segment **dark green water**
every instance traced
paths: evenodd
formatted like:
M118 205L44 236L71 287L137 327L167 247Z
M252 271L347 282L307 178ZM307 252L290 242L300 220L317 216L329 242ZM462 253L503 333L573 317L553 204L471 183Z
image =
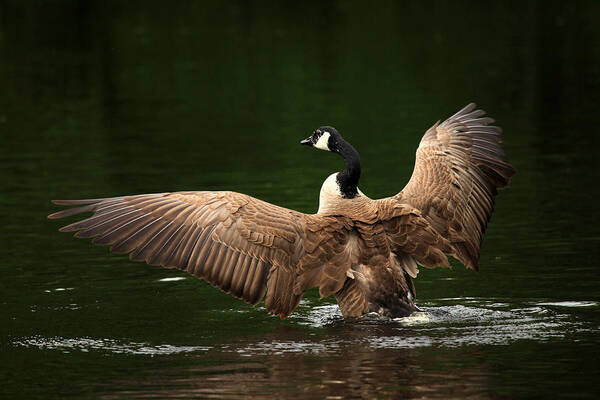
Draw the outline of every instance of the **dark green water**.
M600 165L597 119L600 109L600 4L596 2L414 3L377 2L375 8L354 2L263 3L257 8L246 2L207 3L0 1L0 215L1 231L0 332L1 398L156 398L179 397L483 399L559 398L597 398L600 392L597 344L600 340L599 218L598 205ZM421 316L403 321L344 322L334 302L310 292L290 319L281 321L180 272L142 265L56 231L60 225L44 217L57 209L48 202L53 198L80 198L182 190L234 190L305 212L315 212L322 179L343 166L335 156L302 148L297 143L319 125L334 124L360 152L363 163L362 191L373 198L396 194L409 178L421 133L438 119L446 117L470 101L476 101L503 126L509 158L519 171L508 190L501 193L483 245L479 274L462 269L421 271L416 283Z

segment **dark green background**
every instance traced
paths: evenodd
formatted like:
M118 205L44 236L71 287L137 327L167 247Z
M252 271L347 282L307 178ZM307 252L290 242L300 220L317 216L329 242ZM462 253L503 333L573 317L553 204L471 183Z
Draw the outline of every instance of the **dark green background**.
M1 392L8 398L125 397L189 397L323 398L327 396L378 398L595 398L600 372L596 358L600 324L598 256L600 243L597 203L600 162L598 124L600 97L600 2L557 2L212 2L0 1L0 215L2 252L0 258L0 338ZM343 322L331 299L321 300L312 290L289 320L282 321L193 279L160 281L187 275L133 262L56 231L60 225L44 217L55 209L48 200L183 190L234 190L305 212L315 212L322 179L344 166L336 156L299 147L298 142L320 125L332 124L359 150L363 162L362 191L374 198L396 194L409 179L419 138L435 121L446 117L474 100L503 126L508 156L518 171L509 189L501 193L483 245L480 274L462 269L421 271L416 282L418 303L424 308L429 323Z

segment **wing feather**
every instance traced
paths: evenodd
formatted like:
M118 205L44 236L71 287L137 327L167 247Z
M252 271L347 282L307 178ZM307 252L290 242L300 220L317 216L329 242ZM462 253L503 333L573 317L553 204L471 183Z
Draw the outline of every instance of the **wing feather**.
M467 268L478 269L479 251L484 233L494 207L494 200L498 190L506 186L516 171L507 161L505 151L502 146L502 132L499 127L488 125L494 122L493 118L483 117L484 112L471 103L442 123L436 123L424 135L417 150L415 167L411 179L403 190L393 198L400 202L409 204L418 209L423 217L446 239L450 241L454 254Z
M181 269L206 280L211 284L252 304L261 300L267 291L267 310L283 318L290 314L300 301L303 293L294 293L298 260L306 251L303 247L305 214L279 207L242 194L231 192L178 192L83 200L56 200L56 204L77 206L50 215L49 218L62 218L93 211L92 217L66 225L61 231L74 232L77 237L93 238L93 243L111 245L111 251L118 253L129 253L132 260Z

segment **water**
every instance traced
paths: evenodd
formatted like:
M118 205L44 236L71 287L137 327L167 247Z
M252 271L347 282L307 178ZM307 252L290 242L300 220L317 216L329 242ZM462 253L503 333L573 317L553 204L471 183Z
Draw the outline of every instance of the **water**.
M336 398L437 398L444 399L597 398L600 373L596 358L600 330L598 180L600 173L595 127L600 101L600 36L595 26L600 7L594 2L503 5L440 3L434 5L379 3L374 9L353 2L253 6L242 2L163 5L159 3L41 2L0 2L0 222L2 226L0 334L1 396L8 398ZM509 189L501 193L484 241L479 274L453 263L454 269L422 270L415 283L420 314L392 321L369 315L358 321L344 322L334 301L310 290L290 319L281 321L180 272L133 262L56 230L60 225L44 217L57 209L48 200L183 190L234 190L305 212L316 212L320 182L343 164L332 155L300 147L297 143L318 126L331 123L360 151L363 164L362 191L374 198L395 194L410 177L416 145L425 129L470 101L476 101L504 127L507 152L518 172Z

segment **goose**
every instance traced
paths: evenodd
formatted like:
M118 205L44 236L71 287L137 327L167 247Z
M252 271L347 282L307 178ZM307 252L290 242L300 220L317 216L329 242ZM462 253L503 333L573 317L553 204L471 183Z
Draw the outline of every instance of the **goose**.
M502 132L484 112L471 103L443 122L438 121L424 134L417 149L414 170L406 186L394 196L372 200L358 189L361 168L359 153L332 126L321 126L300 144L338 154L345 160L345 170L330 175L322 184L317 214L307 214L278 206L241 193L226 191L197 191L145 194L81 200L52 200L57 205L74 206L49 215L50 220L91 212L91 216L60 228L61 232L76 232L75 237L92 239L95 244L110 245L113 253L128 253L131 260L183 270L238 298L255 305L263 299L266 311L283 319L292 313L308 289L317 287L321 298L334 295L344 318L357 318L372 312L391 318L405 317L418 310L413 279L417 276L418 268L449 267L448 256L455 258L467 268L477 271L483 235L492 213L498 189L506 187L516 170L508 163L502 144Z

